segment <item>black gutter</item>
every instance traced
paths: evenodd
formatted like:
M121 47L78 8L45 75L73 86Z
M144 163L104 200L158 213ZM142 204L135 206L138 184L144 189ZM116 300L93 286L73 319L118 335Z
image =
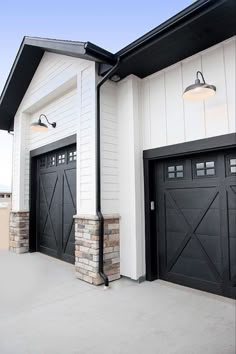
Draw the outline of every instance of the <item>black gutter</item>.
M104 249L104 218L101 209L101 130L100 107L100 89L103 84L109 79L110 79L117 69L121 60L118 56L116 63L97 85L96 90L96 101L97 105L96 116L96 192L96 211L99 222L99 274L104 281L104 284L107 288L109 285L109 281L108 276L104 272L104 257L103 253Z
M108 64L115 65L117 60L117 56L106 50L88 41L84 44L84 48L87 54L99 60L104 63L104 62Z

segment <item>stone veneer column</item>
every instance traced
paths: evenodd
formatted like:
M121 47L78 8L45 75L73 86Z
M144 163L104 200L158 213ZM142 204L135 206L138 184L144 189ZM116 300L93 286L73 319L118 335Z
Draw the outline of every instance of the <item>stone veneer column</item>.
M99 241L98 230L99 224L97 216L83 215L85 216L74 216L75 220L75 263L76 277L94 285L99 285L103 283L103 281L98 272L99 256ZM115 215L104 215L104 271L110 281L112 281L120 278L120 267L119 226L119 216Z
M23 212L20 211L16 212L11 212L10 215L10 237L9 250L19 254L20 253L24 253L29 251L29 212L21 211Z

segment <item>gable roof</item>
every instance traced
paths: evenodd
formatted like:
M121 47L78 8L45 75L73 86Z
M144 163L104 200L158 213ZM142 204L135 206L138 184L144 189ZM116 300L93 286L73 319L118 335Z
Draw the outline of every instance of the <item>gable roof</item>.
M17 110L37 69L40 62L45 51L71 56L89 60L95 60L98 62L107 62L110 64L114 63L113 54L90 43L52 39L32 37L24 37L3 90L0 99L0 129L7 130L13 130L13 120ZM87 55L86 46L95 52L92 56L88 54Z
M0 98L0 129L7 130L13 130L14 117L21 102L35 73L45 51L96 61L100 64L100 68L99 72L102 76L116 62L118 57L120 57L120 63L116 73L122 78L128 75L133 74L142 78L164 68L235 35L235 22L236 0L198 0L182 11L129 45L114 54L99 47L90 42L82 42L30 37L24 37L8 78Z

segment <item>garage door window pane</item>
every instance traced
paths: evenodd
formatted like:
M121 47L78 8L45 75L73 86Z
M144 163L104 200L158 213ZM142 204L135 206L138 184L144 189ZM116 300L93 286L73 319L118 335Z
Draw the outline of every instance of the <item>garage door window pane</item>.
M211 162L206 162L206 168L210 168L214 167L214 161L209 161Z
M207 175L214 175L215 174L215 170L213 169L207 169L206 172Z
M50 167L55 166L56 159L55 156L50 156L48 160L48 166Z
M182 165L172 165L167 167L167 173L168 171L167 175L169 179L182 178L184 177L184 166Z
M183 178L183 172L177 172L176 177L179 178Z
M71 162L76 161L77 153L76 151L72 151L70 152L69 153L69 162Z
M231 174L235 174L236 172L236 158L230 158L230 172Z
M199 162L195 164L195 176L200 177L207 176L211 176L215 175L215 162L213 161L205 161L203 162Z
M59 154L58 157L58 164L64 164L65 162L65 154Z
M197 169L201 169L205 167L204 164L205 163L197 163L196 166Z
M231 173L236 173L236 166L232 166L231 169Z
M205 170L197 170L197 176L205 176Z
M40 168L45 168L46 166L46 157L44 157L40 159Z

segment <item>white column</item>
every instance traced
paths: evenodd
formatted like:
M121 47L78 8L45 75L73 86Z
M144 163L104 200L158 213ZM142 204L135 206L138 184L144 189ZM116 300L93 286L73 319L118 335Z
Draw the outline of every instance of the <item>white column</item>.
M120 224L121 270L121 274L132 278L137 279L145 274L144 245L144 215L143 192L143 172L141 134L141 129L140 116L141 112L140 95L140 79L132 75L119 83L118 88L118 109L119 131L119 148L120 154L119 158L120 162L120 213L121 217Z
M96 211L96 186L95 165L96 161L95 148L95 136L96 102L96 80L95 63L90 63L89 66L85 67L78 76L78 82L77 86L78 90L78 116L77 139L77 215L95 215Z
M14 132L13 163L13 185L12 206L12 210L17 211L28 211L28 205L25 205L25 190L26 164L26 148L27 136L26 132L27 126L27 114L21 114L15 118Z

